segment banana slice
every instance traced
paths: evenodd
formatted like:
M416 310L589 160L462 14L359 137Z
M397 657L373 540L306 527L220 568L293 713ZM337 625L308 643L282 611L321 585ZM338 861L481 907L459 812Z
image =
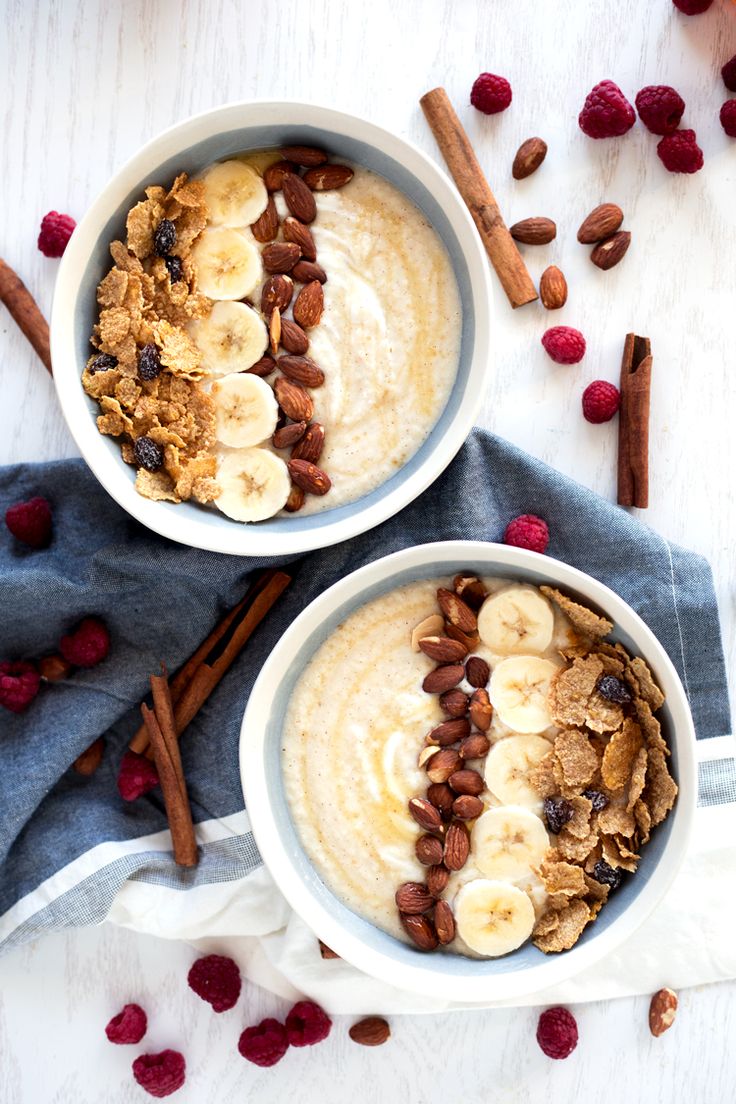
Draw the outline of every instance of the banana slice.
M491 702L500 720L515 731L523 733L543 733L553 722L547 705L551 679L558 672L558 667L550 661L536 656L522 655L501 660L494 668L488 690Z
M208 317L191 323L189 331L202 355L202 366L211 378L217 378L233 373L245 371L263 356L268 344L268 332L262 319L254 310L240 302L222 301L215 303Z
M196 267L198 291L210 298L217 300L238 300L247 297L261 281L263 274L260 254L254 242L237 230L221 227L213 227L204 229L195 243L190 254Z
M492 595L486 599L478 615L478 631L482 641L494 652L502 654L543 653L551 643L554 625L553 608L535 588L524 586L511 586Z
M467 883L459 890L454 903L454 912L458 933L469 948L484 956L495 957L511 952L523 944L530 936L535 922L534 908L528 895L516 886L498 880L476 879Z
M261 176L254 166L238 160L230 160L213 165L201 178L204 185L204 197L208 212L208 220L211 225L229 227L247 227L258 219L267 206L268 194Z
M552 749L551 743L539 735L519 735L503 738L494 744L486 759L485 774L485 781L488 788L502 803L524 807L535 812L541 811L542 799L528 782L529 771L541 761Z
M482 814L473 826L472 845L476 864L481 872L488 877L502 880L515 881L528 875L532 869L541 863L549 846L548 835L540 818L526 808L514 804L490 809Z
M244 448L260 444L272 435L276 427L278 416L278 405L272 388L262 379L254 375L234 374L217 381L212 387L211 396L214 402L217 439L226 445L236 448Z
M222 491L214 504L229 517L242 522L255 522L274 516L284 507L291 489L291 481L286 464L277 456L265 448L254 447L233 451L220 462L217 479Z

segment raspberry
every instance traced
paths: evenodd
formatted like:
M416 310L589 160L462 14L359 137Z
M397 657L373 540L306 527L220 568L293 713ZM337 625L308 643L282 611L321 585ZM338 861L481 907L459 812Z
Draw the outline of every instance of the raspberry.
M214 1011L218 1013L228 1010L236 1004L241 990L241 976L238 966L231 958L219 955L211 954L198 959L192 966L188 974L188 986L201 998L211 1004Z
M579 126L587 136L596 139L615 137L623 135L634 125L636 117L632 106L615 83L609 80L604 80L595 86L587 96L578 119Z
M496 114L506 109L512 101L512 89L507 79L503 77L489 73L481 73L474 82L471 90L470 101L472 105L485 114Z
M316 1003L309 1001L300 1001L295 1004L286 1018L285 1025L289 1043L297 1048L315 1044L322 1041L329 1035L332 1024L331 1020L327 1015Z
M684 14L689 16L701 14L708 10L714 0L673 0L675 7Z
M536 551L542 553L546 551L549 541L549 531L546 522L537 516L525 514L513 519L506 528L503 539L506 544Z
M558 1006L546 1010L540 1015L537 1028L536 1037L540 1047L547 1056L556 1059L563 1059L569 1056L578 1044L578 1031L575 1019L567 1009Z
M730 137L736 137L736 99L730 99L722 105L719 116L721 124L726 134Z
M722 77L726 88L736 93L736 54L723 65L721 71Z
M143 436L136 439L133 446L134 455L138 463L147 470L153 472L158 470L163 465L163 449L149 437Z
M695 131L686 129L677 131L670 135L663 137L657 145L657 153L667 170L671 172L691 174L700 170L703 166L703 152L697 144Z
M685 102L676 90L670 86L660 85L646 86L638 92L635 101L637 111L641 120L650 132L659 135L671 134L677 129L685 109Z
M573 818L574 814L574 809L571 803L567 800L560 796L552 796L544 799L543 806L544 814L550 831L554 834L559 834L561 828Z
M40 674L33 665L27 662L11 662L5 661L0 663L0 705L10 711L18 714L24 712L38 693L40 685Z
M122 758L118 775L117 784L120 795L125 801L132 801L156 787L159 783L159 777L155 766L146 756L138 754L132 751L127 751Z
M45 498L37 496L25 502L16 503L8 508L5 515L5 522L11 533L20 541L36 549L46 547L50 542L52 530L52 516L49 502Z
M54 211L51 211L43 217L37 244L39 249L46 257L57 258L62 257L72 233L76 226L76 222L71 216Z
M550 358L557 363L570 365L578 363L584 356L586 349L585 339L579 330L566 326L557 326L549 329L545 332L541 339L543 345Z
M132 1066L134 1078L139 1085L153 1097L162 1098L172 1094L184 1085L186 1064L183 1055L179 1052L168 1049L156 1054L144 1054L135 1059Z
M108 655L110 644L109 633L104 623L95 617L88 617L83 619L73 633L62 637L59 646L62 656L69 662L78 667L91 668L103 661Z
M620 403L620 393L618 388L610 382L602 380L597 380L588 385L585 389L582 396L582 408L585 419L594 424L598 424L610 421L618 411Z
M105 1029L106 1036L111 1043L118 1044L137 1044L145 1035L147 1028L147 1017L145 1012L139 1005L132 1003L124 1006L121 1012L110 1020Z
M271 1018L266 1018L258 1025L244 1029L238 1041L238 1052L247 1060L261 1067L269 1067L275 1065L285 1054L289 1045L286 1028L278 1021Z

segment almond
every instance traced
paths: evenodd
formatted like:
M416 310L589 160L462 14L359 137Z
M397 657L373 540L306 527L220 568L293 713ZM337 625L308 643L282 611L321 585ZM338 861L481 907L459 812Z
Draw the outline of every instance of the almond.
M440 828L442 823L439 811L428 799L416 797L409 800L408 805L409 812L412 817L419 826L426 831L435 831Z
M290 448L303 438L307 425L305 421L293 422L279 428L274 432L272 440L275 448L280 449Z
M453 791L458 794L477 796L482 792L485 786L483 778L477 771L467 768L463 768L450 775L447 781Z
M303 286L295 301L292 314L295 320L302 328L306 329L316 326L320 321L324 307L324 294L320 282L315 280Z
M282 376L277 378L274 384L274 389L278 403L286 415L293 421L310 421L313 414L313 402L307 391L300 385Z
M432 757L427 766L427 775L432 783L443 783L448 781L449 777L461 768L462 761L458 752L451 747L442 748Z
M457 818L463 820L476 819L483 811L484 805L480 798L474 795L460 795L453 801L452 812Z
M461 823L453 822L447 829L444 848L444 865L451 871L458 871L464 866L469 854L470 845L468 831Z
M439 897L447 886L450 875L449 871L442 862L427 869L427 884L428 888L434 897Z
M453 718L462 718L466 716L469 705L469 696L465 694L462 690L456 688L445 692L440 696L439 701L440 709Z
M84 751L76 758L72 765L75 772L84 777L88 777L94 774L100 766L103 756L105 748L105 741L104 737L100 736ZM440 844L440 853L439 858L433 861L441 861L442 855L442 849Z
M546 244L552 241L556 236L556 225L551 219L544 217L531 217L513 224L510 228L510 233L515 240L525 244L534 245Z
M471 697L469 713L472 723L482 732L486 732L490 727L493 715L493 708L490 702L489 695L485 689L481 688L475 690Z
M593 244L604 239L617 231L623 222L623 210L614 203L604 203L595 208L584 220L577 233L577 240L582 244Z
M342 187L350 181L354 174L353 170L345 165L329 163L318 168L310 168L304 175L304 180L310 189L317 191L327 191Z
M420 750L417 761L420 768L424 767L435 754L440 750L439 745L426 745Z
M331 482L327 474L321 469L309 461L298 459L288 461L287 465L293 482L307 493L321 496L327 494L331 487Z
M302 178L294 173L284 175L282 183L282 190L287 206L296 219L303 223L311 223L316 216L316 204L311 190Z
M436 613L428 616L415 626L411 633L410 639L412 651L419 653L419 640L427 636L437 635L442 632L444 625L444 620L440 614Z
M487 755L490 749L490 742L486 735L481 732L477 732L470 735L461 741L459 748L459 753L464 760L469 760L482 758Z
M467 719L463 718L456 718L444 722L432 729L428 734L426 738L427 743L440 746L446 746L466 737L469 733L470 729L470 725Z
M273 241L277 234L279 226L279 221L275 203L272 196L269 195L267 205L264 211L261 215L251 227L252 232L257 241L264 243Z
M487 596L487 591L480 579L475 576L461 575L456 575L453 580L453 587L456 593L475 611L479 610Z
M278 307L274 307L271 313L269 324L269 341L272 354L276 354L278 350L281 336L281 315Z
M433 899L426 886L415 882L408 882L401 885L396 892L395 900L400 912L410 915L420 914L429 910L433 904Z
M367 1046L376 1046L384 1044L389 1038L391 1033L389 1025L383 1017L369 1016L351 1026L349 1030L349 1036L356 1044Z
M480 640L478 632L466 633L451 622L445 621L445 634L452 639L462 644L467 652L473 652L479 646Z
M416 857L421 864L428 866L437 865L442 862L443 854L443 846L441 841L435 836L425 834L418 838L415 845L415 853Z
M341 957L321 940L318 940L321 958L325 960L338 959Z
M458 685L464 676L464 667L460 664L443 665L436 668L427 675L423 681L422 688L427 693L441 693Z
M678 1004L678 998L675 992L669 988L663 988L653 995L650 1003L649 1014L649 1025L652 1036L658 1037L671 1027L676 1015Z
M282 160L274 163L265 170L263 176L264 183L269 193L270 192L281 190L284 177L289 174L294 172L296 166L294 163L286 160Z
M314 422L308 426L304 435L292 452L291 458L297 460L306 460L313 464L318 464L324 447L325 435L324 427L320 423Z
M272 310L277 306L282 313L289 306L293 292L293 281L290 276L283 274L277 274L269 277L264 283L261 295L261 310L265 317L269 317Z
M296 145L282 147L280 151L283 158L294 163L299 166L304 167L315 167L324 164L327 160L327 153L318 148Z
M327 280L327 275L323 267L317 263L312 261L300 260L292 271L294 278L300 282L307 283L313 280L317 280L323 285Z
M309 339L303 329L296 323L293 320L281 317L281 345L288 352L297 355L302 355L306 353L309 347Z
M568 289L565 277L561 270L556 266L552 265L547 267L542 274L539 286L540 297L544 307L549 310L560 309L567 302Z
M51 654L40 659L37 664L38 671L42 679L49 682L54 682L66 679L72 671L72 665L60 655L56 654Z
M282 228L284 239L298 245L303 258L307 261L312 262L316 261L316 249L311 232L308 227L295 218L290 216L283 221Z
M285 242L275 242L262 249L262 259L264 267L268 273L285 273L290 271L298 260L300 255L299 247L295 243Z
M305 356L283 355L277 361L278 367L285 375L306 387L314 388L323 385L325 378L324 373L314 361Z
M547 144L540 137L533 137L523 142L515 155L512 167L512 177L517 180L526 178L535 172L545 159L547 152Z
M462 660L467 653L467 649L461 643L446 636L429 636L422 638L419 642L420 650L430 658L439 663L452 664Z
M477 619L475 614L469 606L454 592L444 588L439 588L437 592L438 603L446 619L466 634L474 633L477 629Z
M623 258L629 247L631 239L631 232L619 231L610 237L598 243L592 251L590 259L597 267L603 270L607 270L618 264Z
M427 789L426 794L427 800L438 809L440 813L445 819L449 819L452 806L455 796L449 786L445 783L432 783Z
M486 687L490 678L490 666L485 660L478 656L470 656L467 661L465 669L466 673L466 678L470 685L476 688L482 688Z
M303 507L305 499L305 494L301 487L292 484L292 486L284 508L288 512L296 512Z
M427 917L422 915L406 915L400 914L400 920L406 933L418 948L423 951L432 951L438 946L438 939L433 925Z
M256 375L262 377L269 375L276 369L276 360L267 353L247 370L247 373Z
M445 945L451 942L455 936L455 927L454 916L451 908L447 901L441 900L436 902L434 913L434 922L435 928L440 945Z

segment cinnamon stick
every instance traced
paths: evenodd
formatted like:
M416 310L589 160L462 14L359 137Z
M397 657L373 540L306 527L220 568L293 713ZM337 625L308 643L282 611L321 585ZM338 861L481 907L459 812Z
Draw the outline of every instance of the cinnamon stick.
M620 383L621 399L619 415L618 505L647 508L649 503L649 426L652 360L650 339L630 333L626 336L622 360Z
M197 866L198 852L174 722L173 711L167 680L162 676L151 676L151 684L154 700L154 711L150 710L145 703L140 707L149 736L159 777L172 839L174 857L177 864L187 867Z
M0 298L19 327L34 349L50 374L52 370L49 341L49 327L33 297L23 282L10 266L0 258Z
M419 101L453 179L474 220L482 241L511 305L515 309L538 298L536 289L518 249L506 226L493 193L484 175L469 139L444 89L440 87L427 92Z

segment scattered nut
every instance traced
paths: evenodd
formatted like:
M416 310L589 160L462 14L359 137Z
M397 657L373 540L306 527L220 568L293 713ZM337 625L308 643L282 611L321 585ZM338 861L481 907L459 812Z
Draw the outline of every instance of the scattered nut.
M522 143L515 156L512 167L512 177L517 180L526 178L535 172L545 159L547 152L547 144L540 137L532 137Z
M595 208L584 220L577 233L577 240L582 244L593 244L604 239L617 231L623 222L623 210L615 204L609 203L604 203Z
M553 220L545 217L532 217L513 224L510 228L510 232L513 238L522 243L532 245L549 244L556 236L556 225Z
M544 307L548 310L560 309L566 303L568 295L568 289L565 277L561 270L556 266L552 265L547 267L542 274L539 287L540 298Z
M631 241L631 233L627 231L619 231L613 235L597 244L591 253L591 262L604 271L615 266L622 260L628 249Z
M669 988L663 988L653 995L650 1003L649 1014L649 1025L651 1033L654 1037L659 1037L673 1025L678 1006L678 998L675 992Z
M356 1044L367 1046L376 1046L384 1044L389 1038L391 1034L389 1025L383 1017L369 1016L350 1027L349 1032L350 1037Z

